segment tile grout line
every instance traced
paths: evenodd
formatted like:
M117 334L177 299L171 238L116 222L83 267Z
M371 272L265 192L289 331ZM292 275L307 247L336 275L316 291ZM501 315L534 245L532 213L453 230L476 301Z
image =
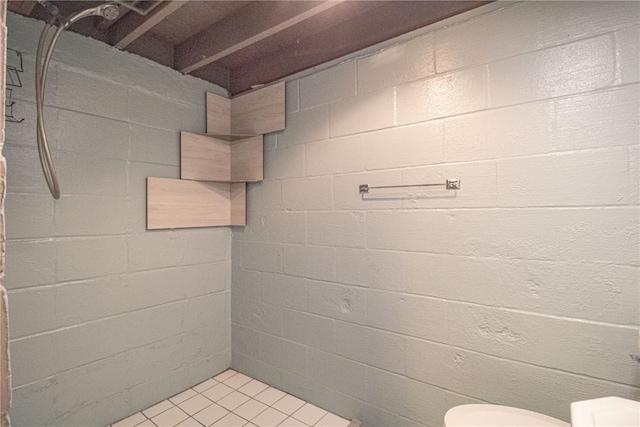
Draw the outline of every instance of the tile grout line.
M244 426L250 424L255 425L252 421L269 409L271 409L284 417L277 425L284 423L288 419L293 419L297 422L308 425L303 421L293 416L308 404L318 409L323 413L308 427L314 426L330 414L345 421L345 427L349 426L349 421L321 408L317 407L306 401L262 382L254 378L230 369L219 374L153 405L130 416L117 422L122 422L139 414L146 418L132 427L140 426L148 421L155 425L153 419L175 408L188 417L172 425L176 426L186 421L192 420L201 424L203 424L194 417L198 414L215 404L226 411L227 413L213 422L212 426L231 414L245 421ZM197 396L201 396L210 402L210 404L191 415L180 406ZM249 420L235 412L238 409L251 401L255 401L266 407L256 414ZM237 392L248 399L243 402L232 410L229 410L218 403L235 392ZM304 403L298 406L289 414L273 407L278 403L289 396ZM221 384L232 390L215 401L207 397L203 393ZM284 394L270 404L267 404L255 398L270 388ZM239 390L254 381L256 381L267 386L259 391L253 397ZM164 403L167 402L170 406L166 409L154 414L151 418L142 412ZM249 379L235 388L225 383L238 375L238 373ZM183 400L176 404L170 399L192 390L195 394ZM216 382L200 392L194 388L209 381ZM220 377L231 370L234 373L228 376L224 376L223 381L216 380L216 377ZM109 427L116 427L116 423Z

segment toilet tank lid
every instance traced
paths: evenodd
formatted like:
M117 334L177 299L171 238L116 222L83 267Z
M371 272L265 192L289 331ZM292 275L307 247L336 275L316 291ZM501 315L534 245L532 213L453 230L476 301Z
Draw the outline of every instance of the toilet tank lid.
M548 416L527 410L505 406L486 404L470 404L459 406L452 408L445 414L444 427L570 427L570 424Z

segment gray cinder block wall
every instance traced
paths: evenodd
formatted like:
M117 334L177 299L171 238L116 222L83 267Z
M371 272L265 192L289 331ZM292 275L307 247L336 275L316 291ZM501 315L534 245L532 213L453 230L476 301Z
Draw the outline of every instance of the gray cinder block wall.
M9 410L11 397L11 383L9 367L8 348L8 326L7 321L8 311L6 294L6 290L1 282L0 285L0 427L9 427ZM4 221L4 205L6 185L6 161L0 152L0 280L4 277L5 230ZM6 2L0 2L0 48L4 53L0 55L0 69L6 68L6 35L7 31L6 26ZM0 92L4 97L5 93L5 75L0 75ZM3 121L0 127L0 148L4 143L5 125ZM0 104L0 111L4 116L5 110L5 103Z
M179 131L205 132L205 91L224 93L220 88L72 33L62 34L51 66L46 97L47 130L59 173L62 198L55 202L48 192L40 167L35 141L34 54L42 23L8 14L8 46L23 52L25 71L21 75L24 86L13 90L14 114L25 122L7 124L4 151L8 168L6 208L7 236L6 276L3 282L9 290L13 392L12 423L16 426L38 426L107 425L196 384L230 366L230 322L229 305L231 232L228 228L146 232L145 227L145 189L147 176L179 178Z
M635 2L525 2L485 6L448 25L422 31L420 37L287 83L287 129L269 139L265 154L265 180L248 188L248 227L233 231L232 328L233 367L342 415L360 419L368 426L440 426L447 408L469 402L488 402L525 408L568 420L570 401L613 395L640 400L640 369L628 356L636 350L639 319L639 156L639 4ZM357 186L442 182L447 178L461 178L462 190L425 189L379 190L361 198Z

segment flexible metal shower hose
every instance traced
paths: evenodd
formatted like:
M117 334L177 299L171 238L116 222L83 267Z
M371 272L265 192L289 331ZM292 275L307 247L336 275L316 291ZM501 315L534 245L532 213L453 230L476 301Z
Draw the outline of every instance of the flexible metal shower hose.
M60 191L56 169L50 151L46 135L44 120L44 96L46 85L47 72L52 53L57 40L64 29L63 25L57 28L47 48L46 55L42 63L42 55L47 35L53 26L50 24L46 24L41 33L37 48L36 59L36 73L35 78L37 121L37 143L40 161L45 179L54 199L60 199Z

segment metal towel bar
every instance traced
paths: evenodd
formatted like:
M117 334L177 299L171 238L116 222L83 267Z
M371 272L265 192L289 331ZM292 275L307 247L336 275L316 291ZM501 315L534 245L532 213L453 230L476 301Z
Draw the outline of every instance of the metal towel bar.
M460 179L448 179L443 183L419 184L396 185L386 186L370 186L366 184L359 185L359 191L361 194L368 193L370 189L382 189L391 188L414 187L442 186L444 186L449 190L455 190L460 189Z

